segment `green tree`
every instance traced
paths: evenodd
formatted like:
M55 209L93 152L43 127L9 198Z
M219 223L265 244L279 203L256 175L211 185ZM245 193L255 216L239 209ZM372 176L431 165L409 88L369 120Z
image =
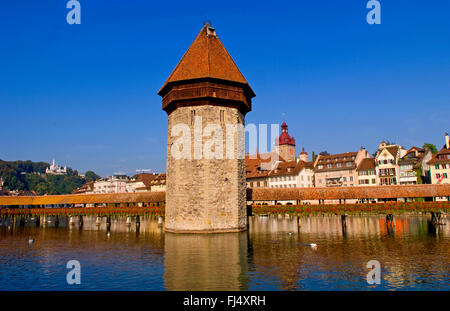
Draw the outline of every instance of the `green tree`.
M424 143L423 147L422 148L424 149L429 148L431 150L432 154L436 154L438 151L435 145L430 143Z
M101 178L101 177L94 172L92 171L87 171L85 174L85 178L87 182L89 182L97 180Z
M415 169L414 170L416 174L417 180L417 184L423 184L423 180L422 175L423 169L421 164L420 167L419 167Z

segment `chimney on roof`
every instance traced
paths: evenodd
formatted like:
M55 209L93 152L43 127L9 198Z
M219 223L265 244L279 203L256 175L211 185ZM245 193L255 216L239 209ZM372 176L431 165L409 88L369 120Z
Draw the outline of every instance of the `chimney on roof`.
M450 149L450 147L449 134L447 133L445 134L446 148L449 149Z

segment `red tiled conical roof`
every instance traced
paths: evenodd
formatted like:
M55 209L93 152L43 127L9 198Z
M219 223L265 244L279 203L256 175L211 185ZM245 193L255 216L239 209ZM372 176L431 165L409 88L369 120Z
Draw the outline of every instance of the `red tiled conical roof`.
M195 79L210 78L223 80L245 84L250 88L246 80L221 42L217 36L214 29L209 24L205 24L196 38L182 58L158 93L161 95L162 91L169 83Z

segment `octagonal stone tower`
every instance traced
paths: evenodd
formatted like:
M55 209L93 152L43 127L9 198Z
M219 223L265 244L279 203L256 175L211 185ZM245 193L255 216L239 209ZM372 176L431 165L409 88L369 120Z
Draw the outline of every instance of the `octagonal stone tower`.
M247 226L246 207L245 151L245 137L238 135L239 129L231 136L228 126L245 127L245 114L251 110L251 100L255 94L218 38L215 29L207 22L158 93L162 98L162 108L168 115L167 179L166 184L166 210L165 231L177 233L199 233L234 232L246 230ZM229 145L230 136L233 143ZM184 156L179 156L180 151Z

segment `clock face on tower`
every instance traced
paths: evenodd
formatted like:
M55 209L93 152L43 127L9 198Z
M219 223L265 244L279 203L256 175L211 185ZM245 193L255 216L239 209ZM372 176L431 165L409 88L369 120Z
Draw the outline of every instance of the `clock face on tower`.
M289 151L290 155L293 155L294 151L293 148L289 148Z

